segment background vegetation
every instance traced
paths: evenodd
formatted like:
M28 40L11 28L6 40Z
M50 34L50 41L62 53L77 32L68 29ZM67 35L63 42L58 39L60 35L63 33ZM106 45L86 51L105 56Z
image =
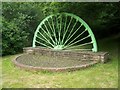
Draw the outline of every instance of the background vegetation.
M49 15L53 13L63 12L67 12L75 14L79 16L89 24L89 25L92 29L97 39L99 39L107 37L111 37L114 35L120 36L120 3L74 3L76 2L70 3L56 2L38 3L33 3L23 2L25 3L18 2L20 3L14 2L15 3L9 2L11 3L3 3L2 10L2 21L3 25L2 30L2 55L15 54L21 52L23 47L27 46L31 46L34 33L38 25L42 19Z

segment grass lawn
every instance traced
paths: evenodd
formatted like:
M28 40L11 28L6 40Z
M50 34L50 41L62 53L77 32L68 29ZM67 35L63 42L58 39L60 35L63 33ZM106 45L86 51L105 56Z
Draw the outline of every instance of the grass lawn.
M3 83L2 87L5 88L117 88L118 86L118 51L117 40L113 39L106 39L99 41L98 45L100 50L101 51L108 51L110 54L110 61L105 64L97 64L91 67L87 68L83 70L74 71L72 72L56 73L41 71L43 72L32 72L23 70L16 67L15 67L11 61L17 55L6 56L2 58L2 75Z

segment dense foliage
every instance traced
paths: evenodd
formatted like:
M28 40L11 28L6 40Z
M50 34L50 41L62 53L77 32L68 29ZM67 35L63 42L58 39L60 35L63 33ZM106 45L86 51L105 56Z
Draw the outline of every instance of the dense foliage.
M2 17L2 21L3 25L2 30L2 50L3 50L2 54L5 55L10 54L14 54L23 50L21 49L26 46L31 46L34 32L36 28L42 19L49 15L53 13L64 12L68 12L73 13L79 16L87 22L92 29L98 39L116 34L118 34L120 31L120 3L74 3L76 2L71 3L49 2L45 3L3 3L2 10L3 10Z
M120 3L75 3L77 2L69 3L58 3L54 2L52 3L45 3L44 7L45 5L44 11L45 15L48 15L52 13L61 12L68 12L73 13L79 16L83 19L89 24L93 31L95 33L97 38L102 38L116 34L119 32L120 32Z
M2 21L3 25L2 30L2 37L3 41L2 48L3 52L2 53L3 55L10 54L14 54L23 50L21 49L26 46L30 46L31 44L34 32L38 24L42 18L42 17L39 16L43 14L39 14L42 13L37 11L38 8L34 6L34 3L3 3L3 14Z

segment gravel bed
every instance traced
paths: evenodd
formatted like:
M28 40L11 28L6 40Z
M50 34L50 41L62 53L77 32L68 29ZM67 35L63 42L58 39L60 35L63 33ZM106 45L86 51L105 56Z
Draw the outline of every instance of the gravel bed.
M50 67L55 68L59 68L70 67L84 65L94 62L89 60L84 61L78 60L74 60L66 58L52 57L45 56L35 55L25 54L20 56L15 60L19 63L25 65L36 67L46 67L50 68L48 67L52 68Z

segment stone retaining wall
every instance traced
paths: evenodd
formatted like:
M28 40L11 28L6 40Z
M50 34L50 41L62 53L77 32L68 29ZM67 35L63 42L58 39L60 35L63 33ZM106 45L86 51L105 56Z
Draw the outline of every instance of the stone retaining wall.
M108 56L109 56L107 52L99 52L95 53L90 51L80 51L76 50L78 51L64 50L54 50L38 47L35 48L31 47L25 47L27 48L23 48L23 52L25 53L32 54L36 54L48 56L52 57L56 57L65 58L70 59L68 58L75 60L92 60L97 61L103 63L104 63L108 60Z

